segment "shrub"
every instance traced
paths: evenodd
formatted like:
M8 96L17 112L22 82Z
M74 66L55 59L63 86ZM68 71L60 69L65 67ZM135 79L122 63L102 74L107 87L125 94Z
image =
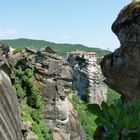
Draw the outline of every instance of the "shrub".
M22 52L23 49L21 48L17 48L13 51L13 55L14 54Z
M53 140L52 131L52 130L42 123L39 124L41 132L45 140Z
M9 65L12 67L14 64L14 60L10 58L8 60Z
M41 103L40 97L37 92L37 90L35 86L33 75L33 73L32 69L29 68L25 70L23 70L19 67L16 71L16 75L18 78L17 82L16 80L14 84L14 85L17 91L17 94L20 100L24 98L26 94L27 98L27 104L32 107L37 109L41 108L41 104L40 101ZM21 92L22 91L24 92Z
M117 140L115 139L124 140L139 140L140 136L139 132L140 122L140 113L139 115L140 109L140 102L138 101L134 101L131 103L122 103L121 100L119 100L115 103L110 105L106 104L108 103L102 102L101 106L97 105L98 104L88 105L88 106L93 114L98 116L96 120L95 121L98 126L103 126L105 130L105 132L102 139L109 140L107 139Z
M107 103L110 104L114 103L116 99L117 100L120 99L120 94L108 87L107 90L108 90L107 95Z
M91 114L87 107L87 104L85 102L81 101L79 97L78 96L74 94L71 101L75 110L77 111L79 118L81 124L86 135L86 139L89 140L93 140L93 134L96 128L96 125L94 121L96 117L95 115Z
M41 112L38 110L32 109L31 114L32 119L39 124L39 123L41 119Z
M39 139L37 140L53 140L52 133L52 132L47 126L42 123L39 124L39 125L35 122L33 123L32 124L32 129L31 127L32 131L36 133Z
M14 86L16 90L17 94L17 96L20 102L26 95L26 94L23 89L22 89L20 80L17 78L14 83Z
M31 128L33 132L36 132L34 133L38 136L38 140L44 140L44 138L41 132L39 125L35 122L34 123L33 121L32 126Z

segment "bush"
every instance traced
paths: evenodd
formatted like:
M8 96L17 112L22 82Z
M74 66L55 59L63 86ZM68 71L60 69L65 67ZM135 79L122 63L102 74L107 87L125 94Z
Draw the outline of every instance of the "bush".
M120 99L120 94L115 91L112 89L108 87L107 91L108 89L107 96L107 103L110 104L114 103L116 100Z
M38 98L35 92L30 92L30 96L28 93L27 98L28 96L27 100L27 104L32 107L34 108L38 108L37 103Z
M45 125L41 123L39 125L35 122L33 123L32 124L32 129L31 127L32 131L36 133L39 139L37 140L53 140L52 131Z
M32 126L31 128L33 132L36 132L34 133L38 136L38 140L44 140L44 138L40 129L39 125L35 122L34 123L33 121Z
M103 126L105 130L105 132L102 139L109 140L107 139L118 140L116 139L123 140L139 140L140 138L139 130L140 124L140 113L139 115L140 109L140 102L138 101L134 101L131 103L122 103L121 100L119 100L115 103L110 105L106 104L108 103L102 102L101 106L97 105L98 104L88 105L88 106L93 114L98 116L96 120L95 121L98 126Z
M95 115L91 114L87 107L87 104L85 102L81 101L79 97L77 95L73 95L71 102L72 102L74 108L77 112L80 120L80 122L86 135L86 139L89 140L93 140L93 134L96 128L96 125L94 121L96 117Z
M47 127L47 126L42 123L39 124L41 132L45 140L53 140L52 131L52 130Z
M27 98L27 104L32 107L36 109L37 109L41 108L41 104L40 101L41 103L40 97L37 92L37 87L36 89L33 76L33 72L31 68L30 70L29 68L24 71L25 70L23 70L19 67L16 71L16 77L18 77L18 80L15 81L14 85L17 91L17 94L20 100L24 98L26 94ZM22 91L24 92L21 92Z
M17 78L14 83L14 86L16 90L17 94L17 96L20 102L26 95L26 94L23 89L22 89L20 80Z
M13 51L13 55L14 54L22 52L23 49L21 48L17 48Z
M14 64L14 60L10 58L8 60L8 64L12 67Z
M38 110L32 109L31 114L32 119L39 124L39 123L41 119L41 112Z

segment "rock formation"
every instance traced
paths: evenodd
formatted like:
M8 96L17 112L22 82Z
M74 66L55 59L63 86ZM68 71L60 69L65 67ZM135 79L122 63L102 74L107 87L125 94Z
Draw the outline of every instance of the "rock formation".
M88 96L89 103L95 103L99 104L103 101L106 101L107 99L107 87L105 83L103 82L104 78L101 72L100 66L99 66L95 63L94 63L89 60L87 60L87 65L81 69L80 66L76 65L74 68L74 80L73 84L75 89L77 90L80 97L85 98L87 98L84 96Z
M45 123L53 129L53 134L54 140L85 140L85 137L81 126L79 122L78 117L73 109L71 104L68 98L68 94L70 85L72 84L73 74L72 68L71 68L65 59L60 56L57 55L55 50L50 48L51 47L47 47L46 49L38 51L37 52L31 49L27 48L26 49L25 51L21 53L20 57L22 58L22 67L27 67L30 65L32 65L34 71L34 75L37 83L38 83L43 102L44 106L44 110L43 119Z
M5 56L7 59L9 55L10 47L9 46L1 42L0 43L0 51L1 55L0 53L1 56Z
M6 73L1 70L0 71L0 109L1 107L0 116L0 140L20 140L22 139L21 126L21 119L20 110L18 102L16 95L13 90L10 79L7 75Z
M98 66L96 62L96 58L94 55L95 53L93 52L87 52L78 51L74 52L70 52L70 55L68 55L68 60L69 64L73 67L74 71L74 76L73 85L74 89L78 92L78 94L82 99L90 101L88 102L91 103L95 103L99 104L103 101L106 101L107 99L107 87L105 83L102 81L104 81L104 77L102 73L99 64ZM87 55L93 55L93 56L94 57L90 56ZM79 52L81 53L79 56ZM86 56L82 55L85 54Z
M132 2L139 2L140 0L132 0Z
M36 135L30 130L26 122L21 122L21 118L20 110L17 98L12 88L11 82L9 76L13 80L15 78L9 66L11 59L13 63L17 64L17 57L21 59L18 62L22 68L27 68L32 67L34 72L34 76L38 84L41 96L44 104L44 108L43 119L46 124L50 126L53 130L53 134L54 140L84 140L86 139L77 115L72 106L68 98L69 87L72 83L73 76L73 72L71 68L65 59L57 55L55 50L48 47L44 50L38 51L33 49L27 48L22 51L12 55L9 60L9 65L7 62L7 58L9 57L10 47L2 43L0 46L1 57L0 68L0 94L1 98L0 107L1 105L0 120L1 124L0 131L0 140L21 140L23 135L25 140L37 139Z
M105 82L112 88L122 94L122 99L125 101L130 101L134 99L140 99L140 48L140 2L134 2L136 3L131 3L122 9L117 18L115 22L113 23L112 28L113 31L117 36L120 41L121 46L113 53L104 57L101 64L102 71L106 78Z

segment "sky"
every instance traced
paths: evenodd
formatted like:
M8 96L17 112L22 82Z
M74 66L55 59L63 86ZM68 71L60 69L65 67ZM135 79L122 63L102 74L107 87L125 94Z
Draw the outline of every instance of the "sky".
M89 47L96 47L104 49L108 49L112 51L120 46L119 42L117 38L111 30L111 26L117 17L120 10L126 5L132 1L130 0L72 0L2 0L0 7L0 39L6 39L25 38L45 40L58 43L64 43L81 44L85 45Z

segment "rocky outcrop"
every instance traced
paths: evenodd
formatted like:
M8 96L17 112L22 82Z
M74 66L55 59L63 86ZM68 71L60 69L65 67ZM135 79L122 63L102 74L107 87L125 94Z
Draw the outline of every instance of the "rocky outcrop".
M7 59L9 56L10 47L7 45L1 42L0 43L0 54L1 56L5 56Z
M20 122L21 124L20 110L18 102L16 95L13 90L10 79L9 78L6 73L1 70L0 71L0 109L1 107L0 116L0 139L3 140L21 140L22 138L21 129L21 127Z
M44 105L44 120L50 127L54 129L54 139L57 140L75 140L77 139L82 140L84 139L84 135L81 127L79 123L78 124L75 122L79 120L75 118L73 122L72 119L74 119L70 116L73 116L70 111L71 109L70 103L67 96L68 96L68 90L71 84L73 77L72 69L68 66L68 64L65 59L57 55L51 54L45 51L44 52L40 52L36 55L36 59L35 63L41 62L38 63L43 65L39 68L35 68L37 78L42 76L42 78L43 79L39 80L39 83L43 90L42 89L42 94ZM77 125L75 126L81 129L79 130L75 130L74 134L73 131L72 127L73 125Z
M122 99L125 101L130 101L134 99L140 99L140 48L140 2L135 2L128 5L124 8L122 9L117 18L115 22L113 23L112 28L113 32L115 33L120 41L121 46L113 53L104 57L101 64L102 70L106 78L105 82L111 87L117 91L122 94Z
M107 99L107 87L105 83L103 82L104 80L104 76L103 76L101 71L100 66L97 65L96 62L89 59L87 61L86 59L86 64L85 66L81 68L81 66L77 65L74 66L74 78L73 85L75 89L78 93L80 97L86 100L89 100L89 103L95 103L99 104L103 101L106 101Z
M68 64L66 60L62 57L57 55L55 50L50 48L51 47L47 47L46 49L38 51L35 54L35 51L28 49L26 49L24 53L22 53L20 57L22 57L22 62L21 66L25 68L32 65L34 71L34 75L39 87L40 93L42 97L44 110L43 119L46 124L52 128L54 140L85 140L84 132L83 131L75 112L74 112L71 104L68 98L68 96L69 88L72 83L73 77L73 73L72 69ZM29 54L28 52L30 52L30 56Z

